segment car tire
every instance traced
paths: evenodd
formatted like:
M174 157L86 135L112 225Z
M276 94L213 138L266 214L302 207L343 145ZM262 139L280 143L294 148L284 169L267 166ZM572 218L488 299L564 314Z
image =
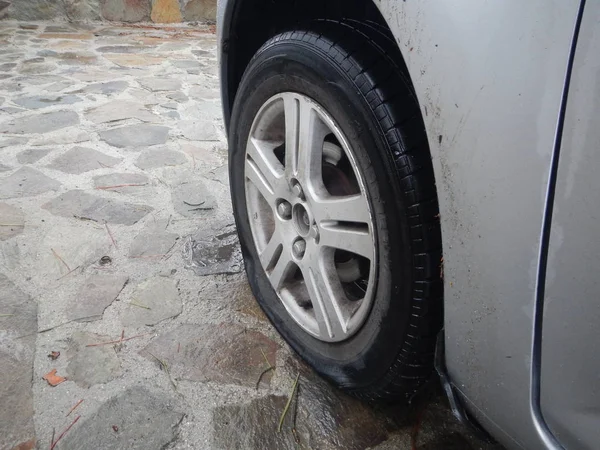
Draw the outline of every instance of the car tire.
M442 322L441 238L435 181L424 126L415 94L386 36L369 25L346 22L319 21L303 29L287 31L274 36L259 49L246 68L236 93L229 135L229 166L232 202L247 275L254 294L268 318L290 346L322 376L357 397L371 401L409 399L431 375L436 337ZM369 212L367 224L313 219L309 209L312 205L295 178L287 180L279 199L268 190L270 174L262 178L253 153L261 145L267 169L288 173L287 149L298 148L298 158L304 158L300 136L292 147L287 120L290 97L298 107L296 119L302 124L303 104L319 121L318 129L333 123L325 139L334 141L322 147L341 147L348 161L342 169L333 150L335 166L323 155L320 173L340 171L343 182L329 182L333 186L349 184L355 196L363 198ZM314 251L314 267L302 261L288 266L281 291L276 291L273 274L284 257L298 258L298 247L320 246L317 237L326 236L328 223L338 231L347 229L370 234L374 249L366 257L344 250L354 244L340 240L343 249L326 246ZM348 276L340 269L348 257L357 273L354 284L365 290L363 299L356 300L346 287ZM260 260L280 226L285 228L273 263ZM304 244L297 246L293 232L313 220L315 237L307 230ZM332 282L337 287L335 317L328 318L326 305ZM262 195L251 179L257 166L259 184L266 180L268 195ZM302 200L288 200L288 188L302 193ZM360 324L350 330L354 315L362 312ZM287 206L303 215L297 221ZM341 331L336 336L330 323L335 322ZM319 187L316 191L330 193L335 189ZM299 125L297 137L308 133ZM304 170L307 174L313 162L308 162Z

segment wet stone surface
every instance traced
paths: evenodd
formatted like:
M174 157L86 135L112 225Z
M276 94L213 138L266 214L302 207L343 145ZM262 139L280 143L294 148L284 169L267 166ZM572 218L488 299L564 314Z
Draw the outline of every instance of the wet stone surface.
M208 381L239 385L256 388L260 376L261 386L268 385L272 373L268 372L261 376L267 366L265 358L275 367L275 354L280 346L260 332L246 329L238 325L229 323L222 323L218 325L203 325L185 324L168 333L160 336L140 353L144 356L150 358L154 355L168 364L172 376L179 380Z
M185 415L174 409L172 398L162 393L156 394L144 387L135 386L109 399L95 412L85 419L83 423L66 436L57 447L62 450L78 450L86 448L125 448L134 450L161 449L174 440L177 434L177 427Z
M184 246L184 250L188 264L198 275L206 275L218 273L239 273L243 268L242 257L238 239L235 228L232 224L217 230L214 229L202 230L188 238Z

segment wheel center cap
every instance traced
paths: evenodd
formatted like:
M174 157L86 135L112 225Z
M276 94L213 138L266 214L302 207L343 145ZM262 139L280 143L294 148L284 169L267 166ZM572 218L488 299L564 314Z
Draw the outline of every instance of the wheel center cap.
M300 236L305 237L309 236L312 220L312 216L309 211L304 204L300 203L296 203L293 208L293 223L296 230Z

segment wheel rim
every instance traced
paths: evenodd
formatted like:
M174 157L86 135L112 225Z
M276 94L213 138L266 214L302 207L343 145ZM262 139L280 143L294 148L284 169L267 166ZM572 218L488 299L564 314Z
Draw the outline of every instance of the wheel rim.
M301 94L288 92L276 95L264 103L255 117L247 143L244 170L247 211L253 239L262 268L288 313L306 332L323 341L336 342L346 340L359 330L370 312L374 297L377 256L376 238L365 184L348 141L330 115L313 100Z

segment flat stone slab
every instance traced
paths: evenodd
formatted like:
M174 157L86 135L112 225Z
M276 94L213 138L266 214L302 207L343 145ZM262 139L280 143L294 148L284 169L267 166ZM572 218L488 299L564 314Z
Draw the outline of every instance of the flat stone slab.
M214 123L210 120L179 120L178 126L183 136L187 139L197 141L218 141L222 138Z
M125 45L111 45L109 46L102 46L97 48L96 51L103 53L112 53L131 54L135 54L154 48L149 46Z
M188 98L184 93L180 92L173 92L168 94L167 93L166 97L177 102L182 103L188 101Z
M78 93L80 92L83 93L102 94L107 95L114 94L123 92L128 88L129 84L127 81L110 81L103 83L93 83L86 86L81 89L73 92ZM88 78L95 79L94 75L90 74Z
M148 176L142 174L128 173L111 173L113 174L102 175L94 177L94 187L103 190L113 192L128 193L139 192L144 189L149 182Z
M52 96L42 95L25 97L21 97L13 100L13 102L27 109L38 109L58 105L67 105L83 101L76 95L67 94L65 95Z
M49 191L56 190L61 186L60 182L48 177L39 171L35 169L26 166L21 168L8 177L0 179L0 198L5 198L26 197L35 196Z
M104 54L104 57L112 62L117 65L123 67L144 67L148 66L161 64L165 61L165 57L152 56L141 54Z
M0 140L0 149L15 146L22 145L26 144L29 140L28 138L18 137L12 137L6 139Z
M162 321L179 315L182 311L182 305L177 287L178 281L168 278L159 276L151 278L140 284L132 295L128 307L121 316L122 322L125 326L133 326L154 325Z
M76 112L72 111L57 111L47 113L32 115L17 119L11 119L8 121L0 124L0 133L22 134L37 133L46 133L70 126L79 124L79 118Z
M180 152L161 148L151 149L145 150L140 154L135 163L136 166L145 170L158 168L168 166L175 166L187 163L188 161L184 154Z
M144 232L136 236L131 245L129 253L130 257L152 256L165 255L171 250L179 237L178 234L166 232L156 232L152 233Z
M24 226L24 216L22 212L19 208L4 203L0 203L0 241L3 241L22 233Z
M93 149L78 146L71 149L62 155L54 159L47 167L67 173L76 174L80 174L91 170L100 169L106 167L113 167L121 161L121 158L116 158Z
M190 88L189 93L190 97L197 99L215 99L219 98L219 91L218 89L201 86L194 86Z
M38 161L44 157L53 150L47 149L28 149L20 152L16 155L17 161L21 164L32 164Z
M102 319L104 311L117 297L129 279L127 276L115 275L96 274L88 277L76 296L74 300L69 306L67 314L70 320L85 321L93 321Z
M226 163L227 159L227 147L214 142L191 142L189 143L185 142L181 144L181 150L192 158L195 165L204 165L212 168L219 167Z
M82 220L73 219L71 223L53 227L49 230L39 246L39 251L35 257L34 266L36 271L43 274L53 281L58 279L77 267L83 267L96 261L105 254L111 245L110 239L105 228ZM60 281L67 284L71 280L67 277ZM70 267L64 266L63 261ZM56 255L60 256L61 260Z
M73 217L88 219L102 223L106 222L110 223L128 225L133 225L154 209L150 206L117 201L112 199L108 199L89 194L81 190L73 190L65 193L45 204L41 207L55 215L72 218Z
M136 124L107 130L99 132L100 137L102 140L115 147L122 148L132 147L133 148L145 147L154 145L165 144L168 139L169 133L169 128L164 126L143 124Z
M243 260L235 226L232 224L217 230L208 227L204 227L187 239L183 250L184 258L187 262L186 267L190 268L195 271L198 275L224 274L239 273L243 268Z
M72 428L64 437L56 448L62 450L101 449L120 449L137 450L160 449L167 448L168 444L176 438L178 426L185 414L173 410L172 406L173 402L172 398L163 394L156 394L141 386L135 386L107 401L94 413ZM113 425L118 431L114 432Z
M285 396L270 396L253 400L247 404L222 406L215 409L213 417L214 437L213 448L225 449L234 448L275 448L280 449L313 448L352 450L371 448L387 439L391 425L386 416L370 406L346 395L320 378L304 365L300 368L296 365L287 361L286 368L296 367L292 372L294 376L300 374L296 399L291 403L289 411L284 420L281 434L276 430L287 400ZM293 378L288 381L291 388Z
M36 138L32 139L30 143L33 146L60 145L70 144L74 143L85 142L90 140L89 134L74 127L63 131L61 133L49 136L43 136Z
M140 354L152 360L150 353L168 364L171 376L177 379L204 382L211 381L222 383L233 384L255 388L260 376L263 384L268 385L273 371L261 375L267 367L265 355L271 365L275 367L276 355L279 345L258 331L247 329L234 323L222 323L218 325L208 324L199 325L193 324L185 324L153 340Z
M0 409L0 448L13 449L35 438L32 384L33 372L33 365L37 327L37 303L7 278L4 274L0 274L0 311L8 316L0 317L0 376L3 381L0 385L0 396L3 405Z
M149 77L147 78L143 78L138 80L141 86L149 90L154 92L165 91L179 91L182 86L182 81L176 78L161 78Z
M68 381L74 381L79 387L88 388L97 384L104 384L121 375L120 361L112 345L107 345L87 347L87 345L108 342L115 339L110 337L77 331L70 337L70 345L68 350L69 358L69 362L66 369Z
M156 122L159 118L147 109L143 104L136 102L121 100L115 100L95 108L89 109L85 112L86 119L98 124L133 118L145 122Z
M175 211L186 217L196 217L204 215L216 208L215 198L208 191L206 187L202 182L198 181L185 182L174 187L171 192L171 198Z

